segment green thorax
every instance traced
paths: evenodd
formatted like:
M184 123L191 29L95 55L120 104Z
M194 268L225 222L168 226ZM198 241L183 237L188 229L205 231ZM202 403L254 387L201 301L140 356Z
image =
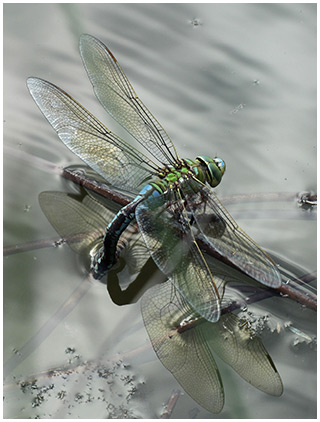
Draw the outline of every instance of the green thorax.
M194 161L190 159L182 159L176 168L166 168L160 171L158 177L155 181L150 183L151 186L160 193L164 193L168 188L178 184L187 179L193 180L196 179L202 183L208 183L210 186L215 187L219 184L225 171L226 167L225 162L221 159L217 157L213 158L206 156L198 156Z

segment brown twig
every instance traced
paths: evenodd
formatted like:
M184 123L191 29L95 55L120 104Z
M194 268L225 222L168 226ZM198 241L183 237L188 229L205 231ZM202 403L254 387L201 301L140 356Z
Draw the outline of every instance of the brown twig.
M28 252L28 251L50 247L56 247L65 243L65 240L60 237L53 237L55 238L37 240L23 243L23 244L4 247L3 252L3 256L7 256L19 253Z
M162 419L167 419L171 417L172 413L177 402L181 394L181 391L177 389L174 389L171 394L171 395L168 400L164 410L160 417Z

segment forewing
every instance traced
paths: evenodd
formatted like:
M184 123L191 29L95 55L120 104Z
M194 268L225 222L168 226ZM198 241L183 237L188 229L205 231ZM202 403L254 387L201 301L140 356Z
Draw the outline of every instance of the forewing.
M283 387L281 379L277 370L270 356L264 346L261 340L246 324L233 314L227 314L221 316L220 320L215 324L205 323L200 327L211 349L223 360L228 364L244 379L255 387L273 396L280 396L283 391Z
M195 310L206 319L213 321L218 320L220 315L220 296L213 277L193 235L181 198L177 192L170 189L165 193L156 197L150 197L139 204L136 210L136 218L144 239L153 259L158 266Z
M186 392L203 407L213 413L218 413L222 410L224 403L224 396L223 387L219 372L211 352L198 326L180 333L176 330L181 322L196 315L192 309L170 282L166 282L150 289L143 295L141 305L143 320L155 352L162 363L174 376Z
M125 190L132 190L142 186L151 178L156 166L146 157L110 131L83 107L70 96L58 87L46 81L36 78L28 78L27 85L29 90L37 105L65 145L111 184L118 188Z
M201 233L205 238L219 254L225 257L232 263L245 273L261 283L271 287L276 288L281 285L281 276L273 261L238 225L218 199L212 189L199 183L199 189L192 193L186 192L185 196L188 204L188 208L192 213L199 229Z
M80 39L80 51L82 59L95 93L100 102L106 110L114 118L144 147L156 158L163 164L174 164L178 158L173 144L165 131L159 123L141 101L138 97L116 59L107 47L101 42L95 38L87 34L83 34Z

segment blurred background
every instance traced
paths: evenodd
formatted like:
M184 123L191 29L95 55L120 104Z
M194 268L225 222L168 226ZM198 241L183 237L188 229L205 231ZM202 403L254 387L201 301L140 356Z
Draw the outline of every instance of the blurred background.
M81 162L59 140L34 103L26 88L26 77L36 76L50 81L64 89L116 133L127 136L99 105L82 65L78 49L79 35L88 33L100 39L115 55L139 96L168 132L181 157L193 158L201 154L221 157L226 161L227 171L217 193L221 197L237 194L296 193L303 191L316 191L316 4L4 4L4 247L57 236L38 205L38 194L45 190L69 190L66 182L50 172L41 159L62 167ZM171 374L165 370L151 349L141 317L139 303L121 308L112 303L104 285L97 283L90 288L71 313L62 320L51 318L61 305L81 284L85 276L75 254L66 246L29 251L4 257L4 359L5 365L4 418L85 418L123 417L158 418L173 389L180 387ZM269 322L262 332L262 338L278 369L284 385L284 394L279 398L272 398L253 388L217 359L225 389L226 404L219 418L316 418L316 392L315 313L285 299L275 298L272 304L251 309L260 316L267 314ZM286 203L279 201L227 205L239 223L258 244L311 272L316 269L316 221L313 211L300 209L294 202ZM173 418L213 418L212 414L204 410L186 394L181 394L174 411ZM71 363L83 369L70 373L56 370Z

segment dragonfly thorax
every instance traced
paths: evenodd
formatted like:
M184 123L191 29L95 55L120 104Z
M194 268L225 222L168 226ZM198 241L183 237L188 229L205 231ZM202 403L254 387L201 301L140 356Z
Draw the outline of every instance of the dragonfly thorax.
M178 181L182 178L187 175L190 170L190 163L184 163L180 167L174 168L164 168L159 174L157 179L149 184L154 189L160 194L165 192L169 187L174 185L178 183ZM142 193L145 193L143 189Z
M221 159L217 157L213 158L206 156L198 156L195 160L187 159L181 160L179 167L173 168L164 168L159 174L157 180L149 184L154 190L161 194L165 192L168 188L170 186L177 184L180 180L188 178L188 173L192 172L196 179L203 183L208 183L210 186L215 187L219 184L225 171L226 167L225 162ZM145 194L148 190L143 189L141 193Z

